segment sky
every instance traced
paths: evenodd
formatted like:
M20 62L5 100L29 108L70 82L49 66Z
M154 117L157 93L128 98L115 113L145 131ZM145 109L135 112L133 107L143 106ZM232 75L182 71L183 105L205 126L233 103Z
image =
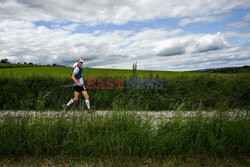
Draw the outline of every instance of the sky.
M30 62L43 65L54 64L69 66L73 65L77 58L81 58L85 61L83 67L101 68L132 69L133 62L137 62L137 68L143 70L188 71L211 68L230 67L234 67L250 65L250 0L244 0L157 0L55 0L0 0L0 59L6 58L12 63L19 63Z

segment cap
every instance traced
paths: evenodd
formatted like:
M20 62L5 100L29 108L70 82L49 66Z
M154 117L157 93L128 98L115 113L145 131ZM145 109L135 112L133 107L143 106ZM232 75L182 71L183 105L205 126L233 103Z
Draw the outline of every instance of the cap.
M79 59L78 57L77 62L82 62L83 63L84 62L80 57Z

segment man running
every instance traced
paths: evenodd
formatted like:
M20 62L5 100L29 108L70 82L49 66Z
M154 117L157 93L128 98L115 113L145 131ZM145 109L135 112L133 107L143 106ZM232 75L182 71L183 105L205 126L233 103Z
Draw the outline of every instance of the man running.
M82 68L81 68L84 61L81 59L77 59L76 66L75 66L71 77L74 82L74 98L70 99L68 103L64 106L64 111L72 104L77 101L78 101L79 94L82 93L85 98L85 102L89 113L93 112L94 111L90 108L89 97L89 96L84 85L82 72Z

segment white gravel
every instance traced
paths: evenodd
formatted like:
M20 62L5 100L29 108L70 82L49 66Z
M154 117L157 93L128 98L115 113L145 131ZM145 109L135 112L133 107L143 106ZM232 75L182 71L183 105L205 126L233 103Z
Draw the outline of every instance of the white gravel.
M85 111L69 111L65 112L59 111L28 111L21 110L17 111L0 111L0 123L4 122L6 118L10 118L31 117L41 117L39 116L46 117L52 117L63 116L67 117L84 115L85 116L91 116L95 115L100 116L110 116L115 113L119 113L134 114L139 116L144 120L150 120L153 129L157 129L159 124L163 121L167 121L171 118L176 116L180 116L185 122L185 118L190 117L196 116L198 113L200 116L207 117L211 117L218 113L217 111L121 111L117 112L111 111L96 111L93 113L89 114ZM223 112L224 116L236 117L237 116L244 117L248 117L250 116L250 112L248 111L242 111L236 110L238 111L231 111ZM149 118L151 119L146 119Z
M117 112L111 111L96 111L93 113L89 114L85 111L69 111L65 112L59 111L26 111L22 110L16 111L11 111L7 110L9 111L0 111L0 120L1 120L7 117L16 117L31 116L35 117L36 116L44 116L48 117L61 116L67 116L65 117L77 115L78 116L86 113L87 115L95 115L106 116L115 113L120 113L135 114L144 118L148 118L147 117L158 120L161 119L169 119L173 117L174 116L188 117L192 117L198 114L202 114L201 115L206 117L210 117L216 114L218 112L216 111L121 111ZM228 116L234 117L237 116L250 116L249 111L242 111L236 110L234 111L228 111L223 113L227 115Z

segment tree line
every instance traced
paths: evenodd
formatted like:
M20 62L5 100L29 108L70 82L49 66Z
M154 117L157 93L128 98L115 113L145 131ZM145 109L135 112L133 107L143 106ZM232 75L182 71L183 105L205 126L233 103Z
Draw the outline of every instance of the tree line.
M29 63L25 62L22 64L27 65L41 66L61 66L63 65L54 64L56 63L52 64L42 65L41 63L37 63L39 64L30 62ZM14 64L12 63L7 59L5 58L6 59L1 59L1 63L8 64ZM23 63L19 63L19 62L16 64L21 64Z

